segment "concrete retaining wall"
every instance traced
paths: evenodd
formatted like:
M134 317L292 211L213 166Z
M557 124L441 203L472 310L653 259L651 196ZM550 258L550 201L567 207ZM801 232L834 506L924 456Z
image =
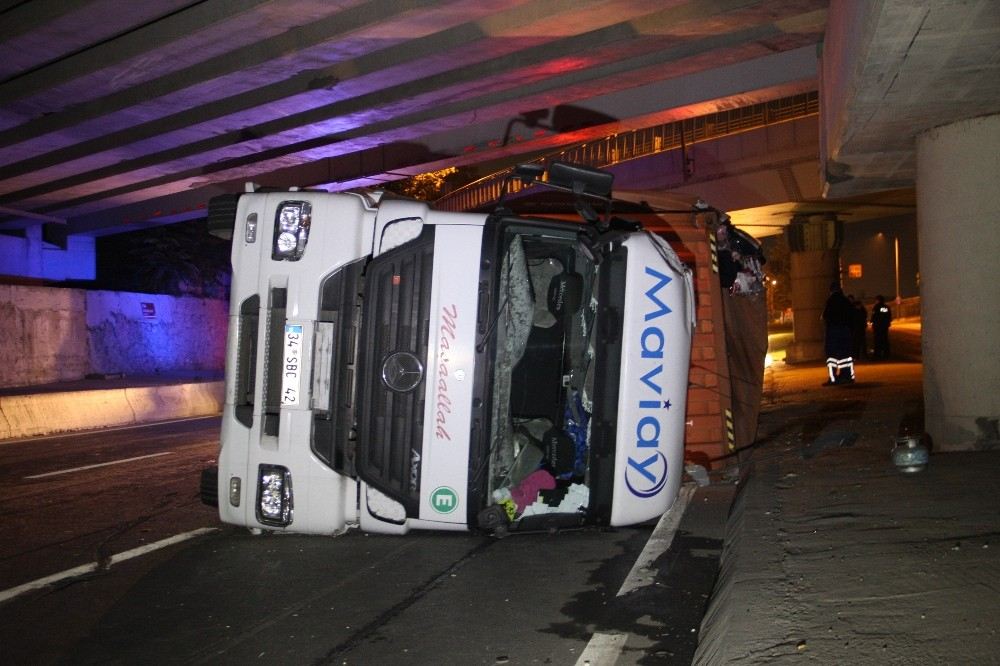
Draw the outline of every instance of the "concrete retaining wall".
M87 292L86 325L90 343L90 359L94 372L137 374L168 372L172 370L223 370L229 308L225 301L193 298L106 291Z
M28 386L80 379L89 373L164 374L181 370L211 370L221 372L224 366L228 318L226 301L171 296L26 286L0 285L0 387Z
M131 425L155 421L211 415L221 412L224 393L224 381L69 392L56 392L9 396L0 396L0 440L81 430Z
M28 385L78 379L91 371L86 315L86 292L80 290L0 285L0 387Z

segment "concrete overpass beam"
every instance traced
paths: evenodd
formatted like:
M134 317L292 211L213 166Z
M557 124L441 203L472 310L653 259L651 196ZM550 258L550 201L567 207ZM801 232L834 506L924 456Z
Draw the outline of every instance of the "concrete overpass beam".
M960 121L925 132L917 137L917 215L921 277L925 428L939 450L968 450L998 445L996 428L1000 410L1000 291L996 286L1000 252L1000 190L997 180L1000 169L1000 114Z

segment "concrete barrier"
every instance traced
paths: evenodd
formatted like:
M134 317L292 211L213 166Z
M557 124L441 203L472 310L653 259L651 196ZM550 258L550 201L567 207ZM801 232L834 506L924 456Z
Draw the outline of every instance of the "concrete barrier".
M208 383L197 383L125 389L127 401L133 411L135 422L142 423L152 421L208 415L221 412L223 401L223 381Z
M224 392L224 381L66 392L41 393L24 395L0 396L0 440L83 430L130 425L182 418L213 415L221 411Z
M0 441L10 436L10 432L11 430L9 422L4 414L2 409L0 409Z

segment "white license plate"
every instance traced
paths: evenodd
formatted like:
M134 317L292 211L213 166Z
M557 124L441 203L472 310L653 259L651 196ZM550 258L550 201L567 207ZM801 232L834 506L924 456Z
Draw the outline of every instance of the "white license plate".
M281 400L281 405L299 405L302 352L302 325L286 324L284 328L283 361Z

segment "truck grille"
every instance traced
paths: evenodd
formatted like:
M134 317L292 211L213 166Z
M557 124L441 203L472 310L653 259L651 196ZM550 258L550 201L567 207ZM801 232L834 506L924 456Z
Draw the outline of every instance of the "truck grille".
M365 282L365 299L359 359L358 421L359 438L356 464L358 475L372 486L401 503L409 516L417 516L419 509L420 469L424 424L427 355L434 242L433 227L427 227L419 238L374 259L369 266ZM412 364L415 357L425 372L423 378L412 389L403 382L396 382L393 389L383 377L387 359L394 354L397 359L404 357Z

